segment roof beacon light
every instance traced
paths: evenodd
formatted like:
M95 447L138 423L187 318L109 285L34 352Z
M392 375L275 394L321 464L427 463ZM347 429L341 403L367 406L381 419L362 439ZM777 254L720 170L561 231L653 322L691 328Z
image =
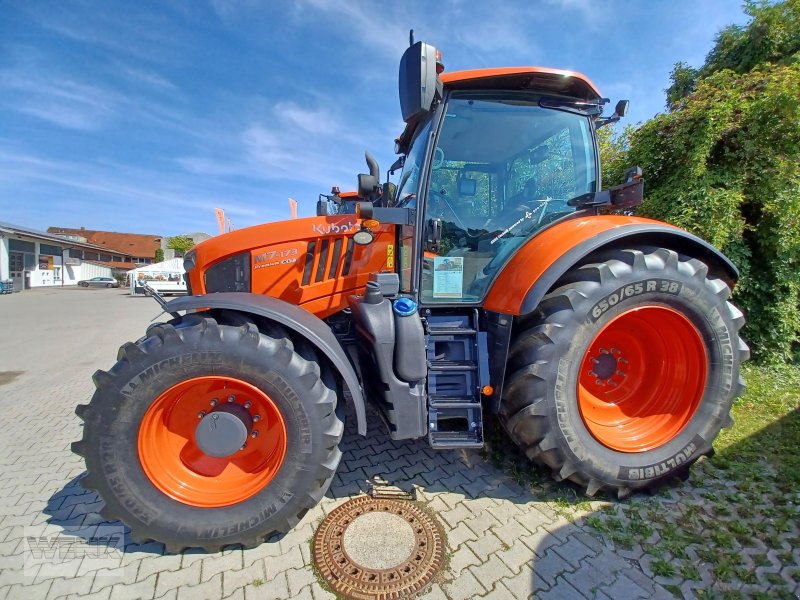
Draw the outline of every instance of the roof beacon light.
M442 54L440 50L436 50L436 71L437 75L441 74L444 70L444 65L443 63Z

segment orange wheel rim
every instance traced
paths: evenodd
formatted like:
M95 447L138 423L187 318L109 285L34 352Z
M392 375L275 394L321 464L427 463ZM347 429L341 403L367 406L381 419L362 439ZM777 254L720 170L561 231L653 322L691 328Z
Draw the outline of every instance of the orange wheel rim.
M674 439L691 419L702 400L707 374L707 357L704 343L696 327L681 313L665 306L645 306L623 312L603 327L590 344L581 365L577 389L579 409L585 425L597 441L614 450L631 453L652 450Z
M138 449L141 464L147 476L156 488L173 499L188 505L199 507L220 507L239 503L255 495L270 483L283 464L287 443L286 427L280 412L268 394L252 385L236 378L217 376L208 376L189 379L173 386L160 395L145 413L139 430ZM238 404L237 410L246 410L252 419L243 447L227 456L216 457L206 454L200 449L195 434L202 418L229 402Z

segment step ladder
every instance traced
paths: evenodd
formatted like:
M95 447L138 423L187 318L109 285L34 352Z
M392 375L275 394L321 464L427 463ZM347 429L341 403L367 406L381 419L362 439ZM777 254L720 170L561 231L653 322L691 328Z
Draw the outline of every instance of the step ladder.
M426 314L426 342L428 369L428 436L431 447L440 449L470 447L482 447L484 443L481 388L488 383L488 355L486 333L479 330L478 311L474 310L467 314Z

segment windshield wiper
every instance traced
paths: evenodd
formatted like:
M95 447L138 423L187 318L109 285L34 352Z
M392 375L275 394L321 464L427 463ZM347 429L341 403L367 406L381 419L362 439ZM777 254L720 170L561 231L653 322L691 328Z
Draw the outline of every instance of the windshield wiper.
M601 99L595 102L582 101L565 98L546 97L539 100L539 107L594 116L602 114L603 108L603 104L607 103L609 99Z

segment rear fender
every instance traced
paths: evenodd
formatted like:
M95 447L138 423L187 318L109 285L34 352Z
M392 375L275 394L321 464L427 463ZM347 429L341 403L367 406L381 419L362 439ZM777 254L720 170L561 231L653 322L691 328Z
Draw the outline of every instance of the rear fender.
M696 236L669 224L644 218L609 215L603 215L568 220L548 228L521 247L505 266L494 282L484 304L485 310L513 315L524 315L533 311L548 292L565 273L592 253L600 250L625 247L658 246L668 248L704 261L713 275L722 279L732 287L738 279L738 270L730 260L707 242Z
M243 292L228 292L204 295L180 297L167 303L163 310L172 313L182 311L202 309L226 309L260 316L271 320L303 336L320 352L328 359L341 376L352 398L356 413L359 434L366 435L367 428L364 399L361 387L355 371L343 348L328 326L320 319L306 310L276 298Z

